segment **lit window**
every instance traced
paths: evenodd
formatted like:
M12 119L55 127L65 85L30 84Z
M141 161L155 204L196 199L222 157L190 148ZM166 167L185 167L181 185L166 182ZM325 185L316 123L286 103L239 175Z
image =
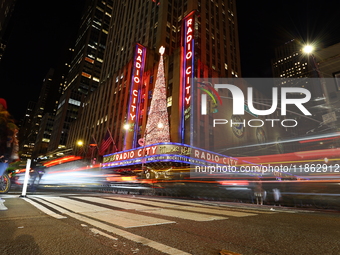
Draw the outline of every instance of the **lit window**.
M98 21L94 20L92 21L100 26L103 25Z
M104 12L104 10L98 6L96 6L96 9L100 10L100 11Z
M93 27L98 30L100 30L100 28L99 28L93 24L92 23L92 27Z
M93 64L94 62L94 60L90 58L86 57L85 56L85 60L88 62L89 62Z
M68 103L73 105L80 106L81 102L80 104L80 101L76 100L70 98Z
M90 44L88 44L89 47L95 49L96 49L96 47Z
M167 107L171 107L172 105L172 96L169 96L167 99Z
M91 75L84 72L82 72L82 76L86 77L87 78L91 78Z

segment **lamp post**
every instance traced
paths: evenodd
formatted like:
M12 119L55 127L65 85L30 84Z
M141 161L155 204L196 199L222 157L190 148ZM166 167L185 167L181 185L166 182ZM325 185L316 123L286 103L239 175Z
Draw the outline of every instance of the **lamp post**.
M314 55L313 53L315 50L314 46L309 44L306 44L302 49L302 50L306 55L311 57L313 65L314 65L313 70L315 70L317 74L317 78L321 79L320 80L322 93L323 93L324 101L325 99L326 104L329 104L329 98L328 100L326 85L323 79L322 75L320 71Z
M80 153L83 146L83 141L82 140L78 140L77 142L77 146L80 147L78 149L78 153L80 157Z
M325 80L322 75L319 68L315 57L313 53L315 48L311 45L305 45L302 50L305 54L311 57L314 66L314 70L315 70L317 74L317 78L321 79L320 80L321 88L321 93L323 94L323 98L325 105L324 105L326 109L322 114L322 121L321 126L325 124L329 127L333 129L336 129L335 123L336 119L335 112L331 110L329 96L328 98L327 88ZM335 116L333 118L329 117L331 116ZM331 120L328 119L333 119Z
M318 78L321 78L321 75L315 59L315 57L313 53L314 51L314 46L307 44L309 45L305 45L302 49L302 50L306 55L311 56L314 67L313 69L317 72Z

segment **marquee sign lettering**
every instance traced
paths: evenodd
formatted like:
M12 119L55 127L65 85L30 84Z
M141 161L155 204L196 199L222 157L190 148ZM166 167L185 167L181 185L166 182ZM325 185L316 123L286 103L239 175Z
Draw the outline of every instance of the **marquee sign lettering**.
M144 70L146 52L146 48L140 44L136 44L134 60L134 64L133 68L131 85L130 94L129 112L128 115L128 124L132 124L133 123L137 120L138 116L138 108L140 85L141 84Z
M124 165L141 164L143 158L145 158L147 163L148 162L156 160L162 161L160 160L171 161L172 159L177 162L180 158L182 162L186 162L190 163L199 162L205 162L217 164L228 165L236 165L238 161L237 159L223 155L182 144L176 143L161 143L147 146L143 148L132 149L111 154L104 156L103 161L103 167L112 167L120 165Z
M184 142L184 131L186 126L185 122L191 115L192 86L193 86L192 82L194 77L194 32L195 16L195 12L193 11L186 16L183 21L183 32L182 36L183 40L181 62L181 85L182 95L181 93L182 98L181 102L182 106L182 116L180 126L180 133L182 138L182 142Z
M186 19L185 24L185 35L184 54L185 58L184 59L184 92L185 108L187 108L189 104L190 106L191 94L191 84L190 79L193 78L193 51L194 47L193 32L194 30L193 25L193 15L190 16L190 17Z

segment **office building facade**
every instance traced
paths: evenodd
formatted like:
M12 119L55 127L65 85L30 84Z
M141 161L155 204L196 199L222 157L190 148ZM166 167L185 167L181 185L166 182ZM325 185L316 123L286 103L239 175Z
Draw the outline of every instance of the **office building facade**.
M235 128L229 126L223 136L214 134L212 117L208 116L201 118L198 110L201 103L201 93L194 80L198 79L209 82L213 78L218 79L224 77L234 78L241 77L237 19L235 1L231 0L191 0L182 1L171 0L167 1L116 1L114 6L99 87L85 102L81 117L72 124L67 146L75 147L78 140L83 141L85 145L94 140L99 148L108 129L114 141L104 154L104 167L131 166L140 167L141 147L158 155L156 161L164 159L159 155L177 151L175 157L164 160L176 164L184 164L191 158L186 155L192 153L194 147L206 150L216 150L216 146L222 139L224 147L245 144L250 140L256 143L265 142L264 138L271 136L274 132L265 133L263 129L246 129L240 124L241 135ZM167 108L169 123L170 143L161 148L157 145L145 148L144 141L148 134L146 128L158 70L164 64ZM225 106L225 116L231 118L232 104L230 99ZM160 61L159 47L165 46L164 62ZM242 92L246 90L246 85L241 85ZM120 158L122 162L118 162L113 158ZM209 98L209 110L212 103ZM262 96L256 92L257 97ZM252 116L247 115L247 120Z
M85 135L79 131L74 134L68 145L72 146L77 139L81 138L88 141L93 134L99 143L108 126L111 130L119 150L131 148L137 146L136 142L143 134L147 118L147 112L152 94L159 58L158 48L165 46L164 62L167 87L168 109L171 126L170 131L173 142L184 142L184 138L178 133L179 119L183 117L179 105L181 87L183 75L181 65L183 54L182 50L184 41L183 28L183 21L190 15L194 21L191 28L195 48L192 60L195 77L237 77L241 75L236 10L235 1L189 1L116 1L113 9L112 18L102 71L99 90L90 99L84 109L82 126L86 126L88 130ZM128 121L127 117L131 89L133 67L136 63L138 48L137 44L143 52L144 63L143 84L141 89L142 105L137 126L133 131L138 133L138 137L134 139L129 138L122 128ZM93 114L88 114L86 107Z
M63 93L58 102L56 114L50 141L47 151L52 151L61 148L65 148L68 135L71 123L77 119L82 104L89 95L98 88L100 75L104 54L111 16L113 3L112 0L103 1L91 0L85 1L85 8L81 19L80 26L74 49L72 60L70 64L70 69L66 79L66 82L63 86Z

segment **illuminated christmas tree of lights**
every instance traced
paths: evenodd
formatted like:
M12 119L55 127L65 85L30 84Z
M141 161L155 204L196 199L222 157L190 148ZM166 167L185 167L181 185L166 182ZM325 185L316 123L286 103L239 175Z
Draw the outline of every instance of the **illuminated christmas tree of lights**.
M161 55L158 68L156 82L151 101L150 109L148 114L148 118L146 128L144 135L144 145L153 144L163 142L170 142L169 125L167 107L166 87L165 83L164 70L163 56L165 49L162 45L159 51Z

